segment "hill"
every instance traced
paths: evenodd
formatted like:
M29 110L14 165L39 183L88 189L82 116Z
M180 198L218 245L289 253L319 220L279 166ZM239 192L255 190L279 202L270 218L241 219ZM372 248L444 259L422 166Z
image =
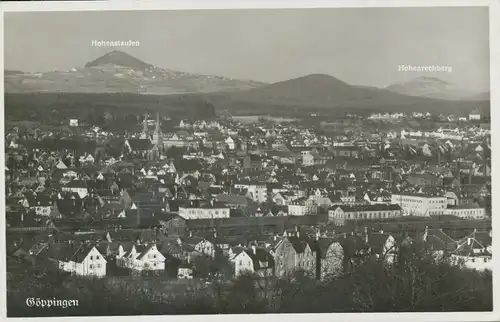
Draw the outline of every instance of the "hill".
M28 73L5 73L5 88L8 93L54 92L93 93L137 93L142 94L165 95L184 93L206 93L222 91L237 91L246 90L265 85L264 83L247 80L241 80L225 77L189 73L162 68L142 61L126 53L119 51L113 51L86 63L84 67L78 67L62 71L52 71L34 74Z
M469 99L478 94L476 93L459 88L453 84L442 80L436 77L420 76L409 81L390 85L386 89L393 92L406 95L449 100L458 100Z
M478 93L474 95L473 95L467 99L474 100L490 100L490 92L480 92L482 93Z
M292 111L323 109L332 109L345 112L356 110L367 110L385 112L398 112L427 111L463 114L465 115L473 109L478 108L482 110L489 109L489 102L467 101L455 101L416 96L410 96L379 88L362 86L354 86L328 75L314 74L256 88L245 92L230 93L224 98L230 101L227 105L266 108L288 107Z
M153 65L144 62L128 54L121 51L112 51L92 61L85 64L85 67L99 67L109 65L115 65L129 68L135 70L140 70L144 71L148 69L153 67Z

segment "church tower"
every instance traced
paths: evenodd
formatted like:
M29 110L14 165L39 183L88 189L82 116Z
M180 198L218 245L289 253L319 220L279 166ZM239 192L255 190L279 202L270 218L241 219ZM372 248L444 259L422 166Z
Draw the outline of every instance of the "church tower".
M162 139L161 126L159 113L157 113L157 116L155 129L154 133L152 137L152 143L162 145Z
M153 134L151 142L153 145L158 154L159 157L163 151L163 137L161 131L161 126L159 112L157 112L156 124L154 133Z
M143 139L147 139L148 137L148 115L146 112L145 117L143 123L143 129L140 138Z

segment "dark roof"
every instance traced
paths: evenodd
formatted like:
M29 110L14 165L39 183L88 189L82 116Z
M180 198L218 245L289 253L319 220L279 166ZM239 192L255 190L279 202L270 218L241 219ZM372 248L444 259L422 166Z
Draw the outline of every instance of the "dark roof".
M127 140L130 146L133 151L142 151L149 150L151 147L151 141L148 139L129 139Z
M256 247L255 250L255 254L253 249L245 250L245 251L252 260L254 267L255 271L256 270L264 268L270 268L274 267L274 259L272 255L266 250L261 248ZM261 268L261 263L267 263L267 266L262 266Z
M151 245L146 248L147 249L142 250L141 254L137 257L138 260L142 259L149 251L150 250L157 245ZM136 248L137 250L137 245Z
M382 233L373 233L368 235L368 244L374 253L381 254L383 250L383 248L386 242L389 237L390 236Z
M228 195L220 194L216 197L217 201L228 204L235 204L244 205L248 205L248 198L244 196L238 195Z
M59 259L67 262L72 261L80 263L86 258L89 253L94 247L95 245L88 243L84 243L80 245L66 243L62 244L58 244L52 245L49 248L50 257Z
M349 234L346 234L344 237L343 235L338 238L338 242L340 243L344 250L346 257L352 256L354 254L358 251L363 250L368 250L370 247L361 236Z
M287 236L288 240L292 245L292 246L296 252L297 253L303 253L309 243L307 242L309 241L307 237Z

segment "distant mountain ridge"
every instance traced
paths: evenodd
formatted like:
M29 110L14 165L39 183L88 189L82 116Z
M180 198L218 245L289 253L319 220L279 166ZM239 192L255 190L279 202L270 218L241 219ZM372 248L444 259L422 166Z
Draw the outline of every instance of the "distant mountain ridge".
M332 76L323 74L312 74L292 79L263 86L246 91L234 93L229 93L223 97L219 95L219 102L214 101L216 105L228 109L234 106L239 106L246 108L258 107L262 110L271 109L302 111L318 111L322 109L333 109L346 112L353 110L397 112L425 111L430 112L467 114L476 107L489 115L489 101L479 101L467 100L457 101L417 96L411 96L398 93L382 88L351 85Z
M113 51L88 63L84 67L63 71L55 71L33 74L5 73L5 89L6 93L61 92L106 94L113 93L135 93L173 96L171 101L186 105L192 96L204 99L208 97L218 109L239 109L251 111L270 111L279 109L283 113L290 111L304 113L317 109L332 109L345 111L353 109L376 111L408 112L413 111L432 111L468 113L477 108L489 113L489 100L478 99L484 95L472 99L474 93L467 93L470 99L464 93L459 101L441 93L454 90L452 84L433 77L421 77L403 84L397 84L384 88L351 85L330 75L322 74L312 74L271 84L210 75L195 74L161 68L144 62L123 52Z
M386 89L393 92L410 96L415 96L449 100L481 100L477 93L459 88L453 84L440 79L436 77L421 76L405 82L397 83L386 87Z
M87 93L132 93L164 95L191 93L229 92L246 90L265 85L265 83L249 80L242 80L211 75L196 74L162 68L142 61L122 51L112 51L85 64L85 66L63 71L52 71L40 73L26 73L10 72L5 74L5 92L19 93L28 92L64 92Z

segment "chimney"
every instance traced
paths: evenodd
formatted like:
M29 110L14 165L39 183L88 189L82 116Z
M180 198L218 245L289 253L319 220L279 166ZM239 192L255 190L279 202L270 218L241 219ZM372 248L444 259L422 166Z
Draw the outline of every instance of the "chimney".
M256 254L256 246L254 245L252 245L252 251L255 256Z

